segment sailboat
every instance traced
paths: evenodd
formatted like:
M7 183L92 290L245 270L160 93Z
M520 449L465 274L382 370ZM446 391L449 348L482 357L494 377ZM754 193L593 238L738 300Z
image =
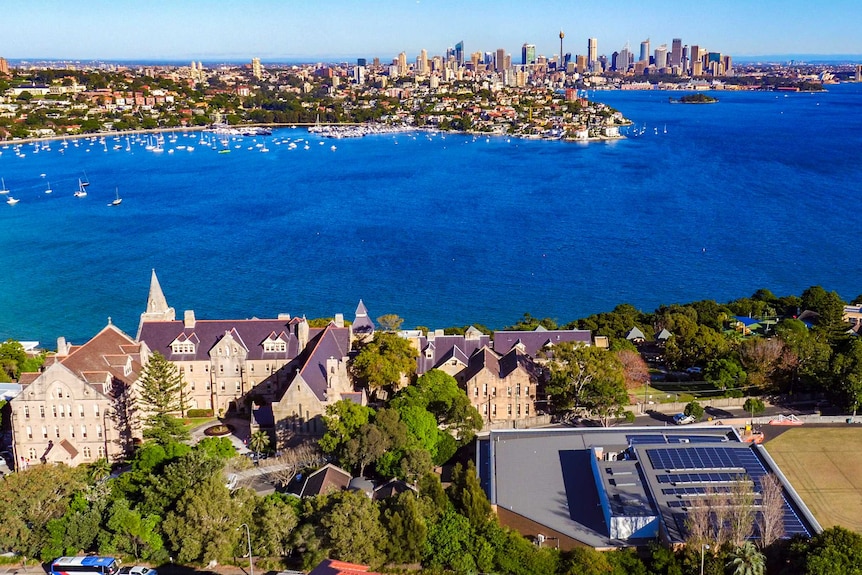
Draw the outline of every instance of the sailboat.
M2 182L2 188L0 188L0 194L9 194L10 190L7 189L5 185L5 180L1 178L0 177L0 182Z
M121 204L122 202L122 198L120 198L118 192L118 188L115 188L116 196L114 200L110 203L109 202L108 206L117 206Z
M78 182L79 184L79 188L74 194L75 197L85 197L87 196L87 192L85 188L87 184L83 183L81 179L79 178Z
M79 187L83 188L89 186L90 184L86 171L84 171L84 178L83 182L79 177Z
M48 183L47 187L45 191L45 194L51 194L53 191L51 187L49 180Z
M9 196L6 201L6 203L10 205L14 205L18 203L20 200L15 198L11 196Z

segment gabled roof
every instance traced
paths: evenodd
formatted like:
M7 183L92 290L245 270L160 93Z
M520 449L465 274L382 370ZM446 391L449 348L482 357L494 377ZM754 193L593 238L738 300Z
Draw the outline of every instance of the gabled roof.
M674 335L668 330L664 328L657 334L656 335L656 340L661 341L665 341Z
M494 331L493 348L497 353L506 353L519 342L524 346L524 351L534 358L549 342L553 345L558 345L565 342L572 342L591 345L591 332L587 330L548 330L540 326L533 331Z
M375 330L375 325L372 320L368 316L368 312L362 300L360 300L355 313L355 318L352 327L354 333L359 334L372 334Z
M56 358L60 363L84 381L95 384L103 384L113 380L117 380L129 385L136 381L142 369L140 353L141 346L112 324L109 324L83 346L73 346L70 355ZM127 374L126 370L127 364L131 369ZM126 353L132 349L135 353Z
M641 339L642 340L646 338L644 334L637 326L633 326L626 335L626 339L629 340Z
M420 337L418 344L421 351L417 358L417 375L421 375L443 364L450 359L457 359L467 365L472 354L481 347L490 345L490 336L477 331L471 332L470 336L462 335L441 335L430 333L426 336ZM425 357L425 353L428 349L433 353L431 358Z
M403 492L410 491L418 495L417 489L401 479L394 478L384 484L379 486L374 490L373 497L374 500L378 500L396 496Z
M350 350L350 328L336 327L334 323L330 324L314 337L292 367L298 369L297 376L302 378L309 387L321 401L325 401L328 387L327 360L331 358L342 360L347 357Z
M226 333L230 333L248 349L247 360L276 359L289 360L298 356L301 351L298 340L292 328L303 320L295 320L277 319L211 320L197 320L193 327L186 328L183 320L143 322L140 330L139 341L145 342L150 350L157 351L169 360L176 361L210 361L209 352ZM282 352L264 352L263 342L273 333L288 333L287 351ZM182 341L181 336L196 343L195 354L174 354L171 345L176 340ZM313 338L323 330L319 328L309 328L309 339Z
M339 491L347 489L351 479L351 475L346 471L330 463L324 466L307 477L300 495L302 497L308 497L327 493L333 491Z

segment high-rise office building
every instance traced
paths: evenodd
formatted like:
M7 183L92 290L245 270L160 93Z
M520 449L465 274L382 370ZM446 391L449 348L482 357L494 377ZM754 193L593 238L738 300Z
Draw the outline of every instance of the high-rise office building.
M597 38L589 38L588 41L588 53L587 51L588 67L592 72L595 68L595 64L598 58L597 47Z
M505 50L501 48L496 50L495 57L495 72L502 73L506 69L505 58Z
M456 43L454 53L456 61L460 67L464 64L464 45L463 40Z
M406 76L408 70L406 54L405 52L401 52L398 57L397 66L397 71L399 76Z
M613 72L618 70L618 61L620 53L616 51L612 53L610 63L610 68Z
M701 60L700 47L697 45L693 45L690 47L689 58L689 71L692 76L697 76L701 74L702 68L699 67ZM696 66L698 66L698 69L696 73Z
M526 43L522 47L522 65L526 66L529 65L535 64L536 60L536 49L535 45Z
M4 58L0 57L0 74L7 75L9 74L9 70L8 61Z
M365 58L357 58L357 66L366 67L367 65L367 59Z
M418 61L419 72L423 74L427 74L429 72L428 67L428 58L426 49L422 49L419 56Z
M588 59L586 55L577 55L576 60L576 69L578 73L583 74L587 71L588 67Z
M262 75L262 71L260 59L256 57L252 59L252 70L253 76L257 79L261 79Z
M655 51L654 56L655 68L659 70L667 67L667 59L668 53L666 45L660 45Z
M672 45L670 55L670 66L681 66L683 58L683 51L682 40L679 38L674 38L672 41Z
M650 55L650 41L648 37L645 41L641 42L640 47L640 56L639 61L649 63Z
M626 73L632 64L633 59L633 55L630 50L628 42L623 49L619 54L617 61L617 70L623 73Z

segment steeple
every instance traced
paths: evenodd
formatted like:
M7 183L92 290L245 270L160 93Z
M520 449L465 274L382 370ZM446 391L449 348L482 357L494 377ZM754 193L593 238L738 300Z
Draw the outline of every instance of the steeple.
M153 268L152 273L146 311L142 313L138 333L139 336L141 330L140 326L145 322L164 321L173 321L175 318L175 312L174 308L168 306L167 302L160 285L154 269Z

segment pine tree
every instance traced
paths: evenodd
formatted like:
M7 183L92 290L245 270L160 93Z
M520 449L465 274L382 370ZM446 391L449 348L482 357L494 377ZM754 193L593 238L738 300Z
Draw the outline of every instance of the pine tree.
M184 413L186 407L183 395L183 379L176 366L159 353L155 352L143 370L138 383L138 397L139 406L147 415L144 435L155 439L161 443L165 443L173 439L181 439L189 435L178 420L171 415L177 412Z

